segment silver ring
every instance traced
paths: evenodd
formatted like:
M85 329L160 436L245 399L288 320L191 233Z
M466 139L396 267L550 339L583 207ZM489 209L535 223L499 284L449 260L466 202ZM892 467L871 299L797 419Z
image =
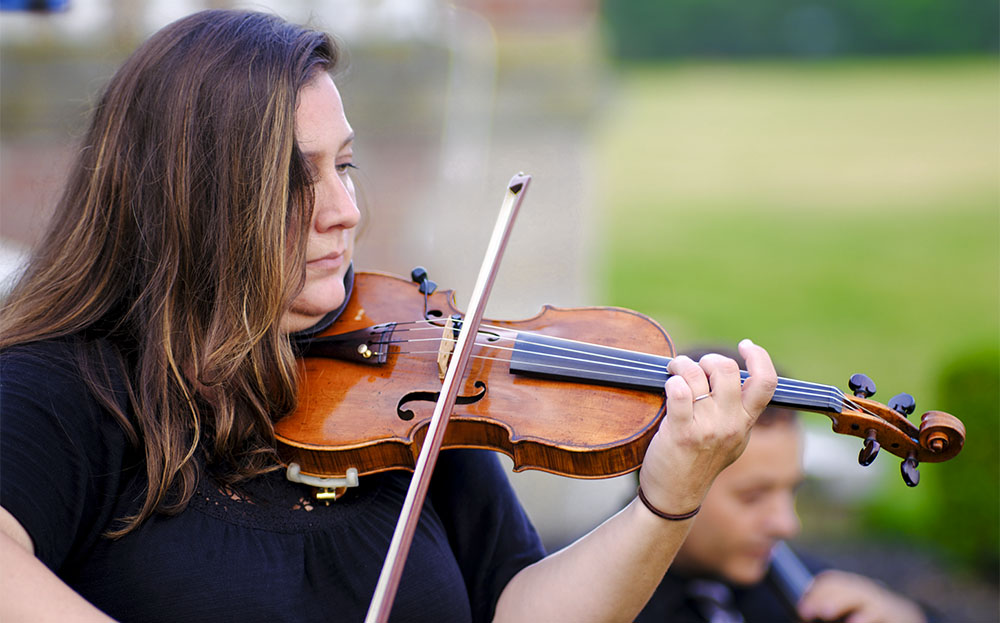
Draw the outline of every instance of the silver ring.
M698 396L693 399L693 402L697 402L704 399L708 398L713 395L711 391L710 390L708 393L701 395Z

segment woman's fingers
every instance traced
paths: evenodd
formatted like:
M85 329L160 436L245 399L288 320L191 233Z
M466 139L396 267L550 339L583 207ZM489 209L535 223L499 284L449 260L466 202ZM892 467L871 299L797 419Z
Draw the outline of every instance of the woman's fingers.
M777 377L769 355L766 351L749 340L743 340L739 345L740 354L746 359L749 377L741 383L739 365L730 358L716 354L704 355L698 363L683 355L677 357L668 364L667 371L672 375L668 380L666 386L668 412L673 414L676 421L689 419L694 413L694 405L703 398L711 397L720 412L735 413L744 412L753 422L770 401L777 383Z
M708 378L704 370L696 363L688 357L684 355L680 355L668 363L667 372L671 374L682 378L686 383L692 393L692 400L696 397L706 394L710 391L710 387Z
M734 407L740 404L740 377L738 364L730 358L717 354L707 354L700 359L699 365L707 375L710 389L714 400L726 408Z
M777 376L771 359L766 350L756 345L748 339L744 339L738 345L739 351L746 361L749 378L743 383L742 402L745 411L755 419L770 401L777 385Z
M703 370L687 356L679 356L671 361L666 368L671 375L666 381L665 388L669 421L676 426L689 425L693 412L694 397L708 393L709 389L708 380Z

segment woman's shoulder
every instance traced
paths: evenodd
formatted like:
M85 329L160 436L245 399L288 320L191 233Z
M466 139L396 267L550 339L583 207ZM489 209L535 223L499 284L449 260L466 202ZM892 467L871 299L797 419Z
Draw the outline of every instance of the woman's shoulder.
M5 406L4 410L9 416L12 403L20 398L29 399L68 393L78 396L85 384L77 362L75 341L70 338L56 338L11 346L0 351L0 388Z
M41 434L48 430L52 435L78 442L88 435L106 436L117 428L112 417L95 393L95 388L99 388L118 402L124 390L124 377L109 345L101 341L86 341L76 337L63 337L10 346L0 351L0 402L3 410L4 432L12 432L26 427Z
M77 336L69 336L48 339L11 346L0 351L0 389L5 401L13 400L18 396L46 400L53 403L72 401L81 406L77 401L88 401L93 398L88 379L104 378L114 392L120 385L121 377L119 364L114 363L111 346L102 340L85 340ZM95 367L98 362L103 370L98 374L88 373L85 369L88 365Z
M57 362L71 359L80 341L79 337L71 336L64 336L11 345L0 350L0 361L5 365L29 365L33 363L37 365L44 365L48 362Z

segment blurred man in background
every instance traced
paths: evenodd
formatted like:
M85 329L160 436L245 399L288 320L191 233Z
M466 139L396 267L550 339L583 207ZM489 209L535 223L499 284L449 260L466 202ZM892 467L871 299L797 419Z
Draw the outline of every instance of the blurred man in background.
M779 589L780 562L772 566L771 552L780 541L795 537L801 528L795 509L795 491L804 478L802 465L803 431L796 412L769 406L759 417L743 455L717 477L687 538L653 597L637 619L637 623L667 622L686 623L742 623L790 621L846 621L850 623L924 623L928 619L917 604L894 593L867 577L836 570L821 571L798 596ZM690 352L689 356L696 360L708 351ZM720 351L741 363L738 354Z

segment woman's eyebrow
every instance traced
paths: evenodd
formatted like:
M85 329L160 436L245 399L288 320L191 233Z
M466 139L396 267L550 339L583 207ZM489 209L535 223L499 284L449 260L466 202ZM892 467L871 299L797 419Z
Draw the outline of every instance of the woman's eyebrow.
M348 145L352 143L357 135L353 130L345 139L338 148L338 152ZM311 159L321 156L324 152L322 150L316 151L312 151L304 150L300 153L302 153L304 157Z

